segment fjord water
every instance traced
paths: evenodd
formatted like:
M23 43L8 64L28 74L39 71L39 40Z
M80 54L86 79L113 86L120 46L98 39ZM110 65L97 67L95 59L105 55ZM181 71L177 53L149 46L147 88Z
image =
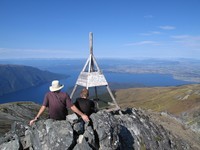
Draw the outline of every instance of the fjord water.
M163 74L137 74L123 73L103 72L109 85L113 85L110 87L113 89L129 87L135 87L139 86L140 87L167 86L175 86L187 84L189 84L192 82L188 82L174 79L171 75ZM37 62L33 61L28 61L28 63L23 61L16 61L11 63L20 64L24 64L36 67L43 70L47 70L52 72L70 75L70 77L65 79L60 79L61 84L65 85L63 91L67 91L70 95L72 89L75 84L79 74L83 67L85 62L85 60L67 60L54 61L50 60L42 61L44 60L38 61L37 59ZM4 103L18 101L33 101L40 104L42 103L45 93L49 91L49 87L52 83L50 82L34 87L4 95L0 97L0 103ZM103 65L99 67L102 68L100 69L105 68L107 66ZM118 87L120 86L118 85L123 84L123 86Z

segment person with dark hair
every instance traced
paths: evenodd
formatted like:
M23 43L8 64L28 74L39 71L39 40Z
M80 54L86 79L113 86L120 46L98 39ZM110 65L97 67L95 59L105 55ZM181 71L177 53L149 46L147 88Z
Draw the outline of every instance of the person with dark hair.
M76 99L75 103L74 104L79 110L88 116L89 116L93 113L96 112L96 109L94 101L93 101L89 99L88 100L89 94L89 90L85 88L83 88L80 94L80 97ZM79 113L78 115L80 116Z
M66 120L66 115L68 115L68 111L67 108L69 108L74 112L80 116L86 122L90 121L89 120L88 116L84 113L82 112L72 103L70 98L68 94L63 92L61 92L61 90L64 86L65 85L61 85L58 80L54 80L53 82L52 80L52 84L49 88L50 92L48 92L45 96L43 103L38 113L35 118L30 121L29 124L31 125L36 121L37 121L40 116L45 110L48 106L49 116L50 119L59 120Z

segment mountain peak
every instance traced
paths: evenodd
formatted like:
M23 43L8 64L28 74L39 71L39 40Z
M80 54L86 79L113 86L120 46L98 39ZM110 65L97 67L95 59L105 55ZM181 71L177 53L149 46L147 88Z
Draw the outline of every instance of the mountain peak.
M184 138L179 137L175 135L161 125L154 121L149 114L142 110L130 108L127 108L122 110L109 112L102 110L90 116L91 120L90 122L84 124L76 119L69 119L62 121L55 121L51 119L40 120L30 127L24 122L15 122L12 126L12 130L3 136L0 140L0 148L3 149L3 148L7 149L15 147L17 149L36 149L40 150L47 149L52 149L56 150L65 149L72 149L76 150L80 149L84 150L93 149L111 150L116 149L124 149L128 150L137 149L180 149L184 150L191 149L196 149L200 148L198 144L196 145L192 144Z

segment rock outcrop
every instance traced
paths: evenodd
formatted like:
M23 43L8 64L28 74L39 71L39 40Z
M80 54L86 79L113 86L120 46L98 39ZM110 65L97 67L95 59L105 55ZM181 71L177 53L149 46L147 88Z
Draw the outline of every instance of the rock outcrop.
M38 112L41 106L41 105L35 103L30 101L26 101L28 102L16 102L1 104L0 107L0 137L2 136L11 129L12 124L16 121L24 122L28 123L29 120L33 119ZM41 117L43 119L48 117L48 111L45 111Z
M157 150L178 149L182 150L193 149L192 145L191 145L182 139L177 137L161 126L151 121L149 117L142 110L130 109L125 109L120 111L111 111L113 112L101 111L95 113L90 116L91 120L89 123L84 123L79 119L76 118L74 119L67 118L67 120L61 121L55 121L51 119L43 120L38 121L31 127L25 123L21 122L15 122L12 126L11 130L3 136L0 140L0 149L5 149L19 150L23 149L46 150L63 150L67 149L80 150L134 150L132 149L141 150L146 149L153 150Z

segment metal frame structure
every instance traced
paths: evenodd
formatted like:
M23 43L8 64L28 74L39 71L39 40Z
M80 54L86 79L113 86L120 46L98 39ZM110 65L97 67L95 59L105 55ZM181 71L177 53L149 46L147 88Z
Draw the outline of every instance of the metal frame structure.
M75 85L70 96L71 100L73 96L76 89L78 85L81 86L88 88L93 87L95 88L95 93L97 98L97 87L100 86L106 86L107 89L117 109L119 109L119 107L115 99L107 82L105 78L105 77L101 71L93 54L93 34L91 31L89 34L90 53L89 57L86 62L81 72L80 73Z

